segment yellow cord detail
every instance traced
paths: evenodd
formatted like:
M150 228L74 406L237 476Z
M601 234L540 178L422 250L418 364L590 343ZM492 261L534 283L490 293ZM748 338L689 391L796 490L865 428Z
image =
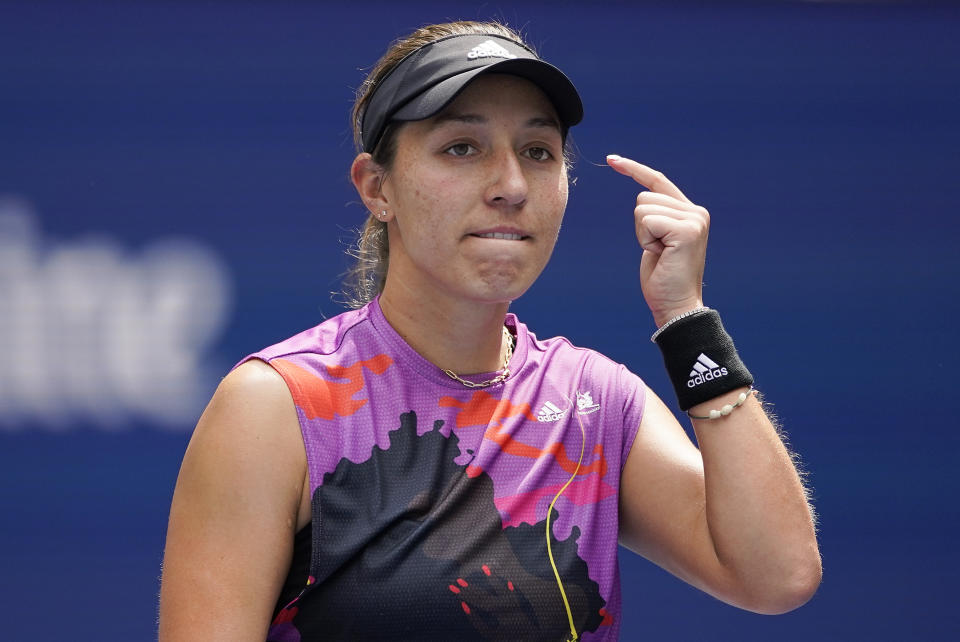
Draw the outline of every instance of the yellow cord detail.
M575 412L578 422L582 437L580 455L574 473L558 492L549 505L546 521L546 540L549 559L557 582L566 611L570 628L571 636L567 642L577 642L579 638L573 618L571 608L561 579L552 553L550 519L556 502L569 485L573 482L576 477L583 460L585 445L585 432L579 412ZM571 403L571 410L576 411L577 407L569 398L567 403Z

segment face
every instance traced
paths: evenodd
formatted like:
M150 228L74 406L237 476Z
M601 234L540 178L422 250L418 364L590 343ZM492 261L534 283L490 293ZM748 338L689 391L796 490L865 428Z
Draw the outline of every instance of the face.
M386 288L399 284L422 295L440 295L479 302L503 302L513 300L527 290L545 266L554 247L567 200L567 179L559 121L549 100L536 85L519 77L489 74L476 78L445 111L427 120L407 123L398 131L395 162L380 186L392 217L389 226L390 259Z

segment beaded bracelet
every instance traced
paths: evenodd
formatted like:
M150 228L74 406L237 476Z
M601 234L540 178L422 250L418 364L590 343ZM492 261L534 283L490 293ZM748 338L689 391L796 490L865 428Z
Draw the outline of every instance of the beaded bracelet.
M741 392L736 402L732 404L726 404L719 409L710 409L708 416L699 416L693 415L687 410L687 415L692 419L712 420L731 414L734 409L740 406L745 402L749 395L753 393L754 387L751 385L747 391Z
M670 319L654 332L650 340L655 343L658 336L669 327L676 322L700 312L707 311L711 309L705 306L701 306L683 313Z

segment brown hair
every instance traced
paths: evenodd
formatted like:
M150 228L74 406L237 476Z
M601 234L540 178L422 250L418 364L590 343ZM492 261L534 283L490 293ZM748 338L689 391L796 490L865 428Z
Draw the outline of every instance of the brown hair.
M460 21L422 26L408 36L395 40L370 72L358 90L351 114L351 122L357 153L362 152L360 124L367 105L374 91L388 74L409 54L427 44L446 37L462 35L495 35L504 37L532 50L516 31L498 22ZM345 303L352 308L362 307L380 293L384 287L389 259L389 248L386 224L370 212L362 229L358 231L357 241L347 252L356 260L345 275L344 284ZM371 151L373 160L388 172L395 158L397 123L389 123L375 149Z

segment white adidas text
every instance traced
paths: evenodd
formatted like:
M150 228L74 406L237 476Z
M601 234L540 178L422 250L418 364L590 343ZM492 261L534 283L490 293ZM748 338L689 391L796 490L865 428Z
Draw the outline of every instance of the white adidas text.
M687 383L688 388L692 388L705 382L714 380L728 374L728 370L715 362L702 352L695 361L689 375L690 378Z
M692 388L705 382L706 381L710 381L729 374L727 369L724 367L721 368L710 370L702 374L698 374L694 377L688 380L687 385L688 387Z

